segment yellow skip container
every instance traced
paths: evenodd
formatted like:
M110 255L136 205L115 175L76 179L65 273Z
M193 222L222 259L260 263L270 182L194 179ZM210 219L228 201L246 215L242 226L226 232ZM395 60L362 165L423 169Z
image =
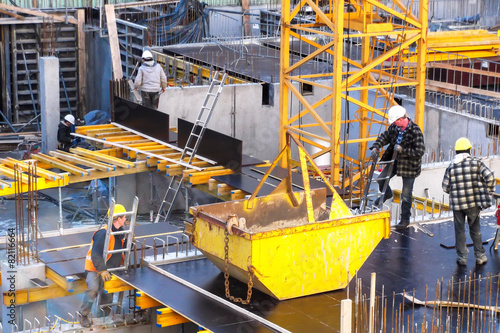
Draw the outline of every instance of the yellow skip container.
M192 225L186 225L186 232L190 234L191 242L212 262L224 273L226 264L226 252L225 241L227 237L227 264L229 275L247 284L249 280L249 272L252 277L253 287L280 300L309 295L344 288L354 276L381 240L390 236L390 215L388 211L353 216L340 197L334 193L331 213L326 206L326 189L312 190L292 193L296 199L295 206L288 193L280 192L263 197L257 197L249 204L250 199L191 207L191 212L195 217ZM314 212L314 219L310 212Z

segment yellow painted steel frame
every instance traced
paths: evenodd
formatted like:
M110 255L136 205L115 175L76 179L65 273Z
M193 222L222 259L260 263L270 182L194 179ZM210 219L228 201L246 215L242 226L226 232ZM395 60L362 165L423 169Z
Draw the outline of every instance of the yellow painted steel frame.
M385 123L386 113L389 107L395 104L393 87L414 87L416 91L415 121L422 129L424 121L425 76L426 72L428 0L419 1L419 18L413 15L410 8L405 8L400 1L396 1L390 6L376 0L330 0L327 5L321 7L313 0L302 0L292 8L289 1L283 1L281 6L280 111L279 125L280 129L279 145L281 151L286 145L286 132L290 131L302 135L300 139L307 148L314 147L317 151L310 156L314 158L330 153L330 183L337 186L349 187L348 182L341 179L341 159L349 160L358 166L363 165L369 141L375 140L378 133L370 133L372 124ZM333 66L330 73L310 73L306 75L300 75L300 67L322 55L326 54L333 57ZM416 45L416 68L413 77L403 76L397 71L401 65L401 54ZM348 58L343 49L344 39L358 37L362 42L360 61ZM299 40L313 47L313 52L302 57L294 55L294 64L291 63L290 52L292 40ZM292 23L304 6L312 8L316 15L316 24ZM357 122L359 126L359 136L355 140L341 134L347 125ZM355 113L356 119L347 119L342 109L343 102L347 101L359 108ZM319 91L312 96L303 96L297 84L309 84ZM373 50L384 40L395 40L397 46L387 47L376 56ZM344 156L342 151L347 151L348 144L358 144L358 158ZM316 34L330 39L325 45L319 44L305 34ZM369 105L368 90L376 91L375 100ZM331 104L331 111L326 120L322 118L321 112L328 108ZM349 97L349 91L359 91L359 98ZM330 84L318 80L332 80ZM287 162L283 159L281 166L285 167ZM394 66L385 65L389 60ZM385 22L381 17L390 17ZM354 175L354 179L358 179L360 175ZM359 167L356 172L362 171Z

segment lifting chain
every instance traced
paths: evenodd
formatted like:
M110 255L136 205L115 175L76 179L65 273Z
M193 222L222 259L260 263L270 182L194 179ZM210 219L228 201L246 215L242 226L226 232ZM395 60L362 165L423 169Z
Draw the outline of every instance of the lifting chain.
M229 261L228 256L228 252L229 234L227 228L225 231L224 247L225 255L225 269L224 273L225 283L225 296L230 300L236 303L241 303L244 305L249 304L251 299L252 293L253 282L252 277L251 266L248 267L248 284L247 297L245 301L241 298L236 298L230 295L229 284L229 269L228 265Z

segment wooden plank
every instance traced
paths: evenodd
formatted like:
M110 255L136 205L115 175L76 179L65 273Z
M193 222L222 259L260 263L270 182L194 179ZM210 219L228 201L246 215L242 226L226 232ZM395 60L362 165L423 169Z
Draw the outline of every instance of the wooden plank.
M79 108L77 113L79 118L83 118L84 115L87 114L86 110L85 97L85 78L86 74L85 45L85 31L84 33L85 14L84 9L77 9L77 22L78 27L77 31L78 45L78 98L78 104Z
M120 50L119 46L115 12L114 5L108 3L105 7L106 20L107 24L112 63L113 77L115 80L124 78L123 77Z
M46 155L40 153L38 154L33 154L31 157L37 160L48 164L54 167L61 169L70 173L77 176L89 176L91 170L87 170L82 168L80 168L74 165Z
M27 9L22 8L4 4L0 4L0 9L9 10L13 12L23 13L25 14L46 18L52 20L66 23L66 22L74 24L78 24L77 20L73 18L60 16L51 14L49 14L39 11Z
M116 3L115 8L121 8L119 9L125 8L141 6L141 7L146 6L158 5L163 4L174 4L179 2L179 0L157 0L155 1L133 2L117 4Z
M72 163L78 164L93 168L97 170L107 172L116 170L116 166L99 162L92 160L87 159L83 157L65 152L61 151L50 151L49 154L59 159L68 161Z
M108 142L114 146L120 147L126 149L133 149L137 150L137 152L145 154L149 156L155 157L162 160L169 160L169 159L159 155L153 154L155 153L145 152L141 151L134 148L131 148L121 144L114 142ZM71 135L78 137L83 137L81 138L92 140L97 142L106 143L104 140L93 138L79 134L74 133ZM187 167L192 167L196 170L197 168L186 163L179 163L184 165ZM170 160L172 161L170 162L176 162L174 161ZM201 170L201 168L198 169Z
M500 93L484 90L482 89L472 88L465 86L448 83L437 81L430 80L426 80L425 85L426 83L426 88L429 84L429 86L435 86L439 87L440 86L444 88L461 92L466 94L470 93L497 98L500 99Z
M21 20L25 21L23 20L27 19L23 16L16 14L13 13L6 10L0 9L0 13L2 13L15 18Z
M452 64L447 64L436 62L432 62L427 64L428 69L429 68L438 68L447 69L455 71L463 72L481 75L482 76L486 76L500 78L500 73L493 72L489 71L487 71L471 68L464 67L451 65Z
M62 179L62 176L58 174L44 169L37 166L37 176L39 176L51 181L54 181L58 179ZM20 168L21 167L23 171L27 171L29 167L29 166L25 161L21 161L13 159L13 158L8 157L5 159L1 159L1 163L6 165L12 168L14 168L15 164L18 164Z
M101 154L97 151L92 151L85 149L76 147L78 148L70 148L70 152L83 156L96 160L106 163L112 164L122 168L134 168L136 165L136 163L125 161L119 158Z
M0 174L10 178L14 180L15 178L15 174L13 169L5 166L4 165L0 165ZM22 183L27 184L28 184L28 179L26 174L20 173L21 179L20 179Z

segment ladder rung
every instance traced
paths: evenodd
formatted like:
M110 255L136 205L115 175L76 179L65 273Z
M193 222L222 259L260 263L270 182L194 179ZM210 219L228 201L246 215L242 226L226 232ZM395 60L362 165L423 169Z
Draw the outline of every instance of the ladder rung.
M108 255L109 254L119 253L130 252L130 250L126 248L122 249L112 250L107 251Z
M127 268L124 266L120 266L118 267L112 268L108 268L107 271L111 272L113 271L124 270Z
M132 231L130 230L125 230L121 231L111 232L110 235L115 235L128 234Z

